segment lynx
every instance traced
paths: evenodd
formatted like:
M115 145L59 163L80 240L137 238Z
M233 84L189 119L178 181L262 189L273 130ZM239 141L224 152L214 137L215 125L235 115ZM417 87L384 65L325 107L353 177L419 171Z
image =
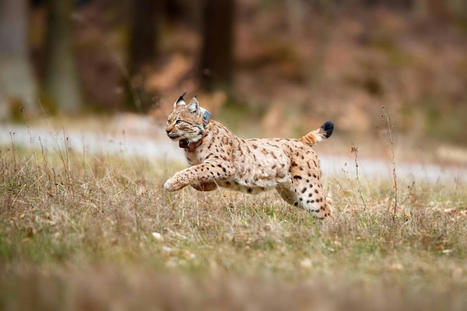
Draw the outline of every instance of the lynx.
M324 218L330 215L330 206L324 195L321 180L320 164L316 152L311 148L314 144L330 137L334 128L332 121L327 121L319 128L298 139L270 138L262 138L244 139L236 136L219 122L209 119L210 113L200 106L196 96L187 104L184 99L185 92L177 100L168 118L166 133L171 140L179 142L179 146L184 149L185 155L190 167L178 172L165 182L164 187L167 191L175 191L189 185L199 191L211 191L219 187L223 187L248 193L253 194L275 188L283 199L290 204L300 207L310 212L318 218Z

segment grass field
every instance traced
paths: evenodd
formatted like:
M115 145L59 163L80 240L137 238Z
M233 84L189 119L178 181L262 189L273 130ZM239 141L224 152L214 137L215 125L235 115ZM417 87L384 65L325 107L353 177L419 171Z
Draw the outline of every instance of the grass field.
M275 192L251 196L225 190L203 193L188 188L176 193L166 193L162 187L164 181L179 168L181 164L154 162L141 159L77 154L66 150L40 152L10 148L0 149L0 310L237 310L282 309L321 310L465 310L467 306L467 195L465 184L419 184L399 179L397 211L392 213L394 191L390 181L362 180L360 186L352 175L326 176L326 188L331 191L335 208L334 217L323 222L315 220L306 212L285 204Z

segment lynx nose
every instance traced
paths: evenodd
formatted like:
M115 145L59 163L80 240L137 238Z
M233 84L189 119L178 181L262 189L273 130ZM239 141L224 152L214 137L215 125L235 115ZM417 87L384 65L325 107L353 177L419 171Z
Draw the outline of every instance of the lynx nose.
M172 131L170 129L166 129L166 133L168 134Z

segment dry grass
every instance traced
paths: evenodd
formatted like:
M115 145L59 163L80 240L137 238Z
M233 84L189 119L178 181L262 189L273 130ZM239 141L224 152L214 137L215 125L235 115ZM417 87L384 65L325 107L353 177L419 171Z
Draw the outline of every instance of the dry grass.
M223 190L204 194L189 188L173 194L163 192L162 185L166 178L178 168L176 164L103 156L84 156L65 151L35 152L13 148L0 150L0 309L13 310L147 310L223 309L228 310L265 309L368 310L464 310L467 306L466 248L467 244L466 190L463 184L429 185L400 183L398 209L394 218L391 210L392 186L390 182L361 180L361 188L367 207L363 208L355 179L348 177L328 178L327 186L332 192L336 210L334 218L324 222L315 221L307 212L285 205L273 191L256 197Z

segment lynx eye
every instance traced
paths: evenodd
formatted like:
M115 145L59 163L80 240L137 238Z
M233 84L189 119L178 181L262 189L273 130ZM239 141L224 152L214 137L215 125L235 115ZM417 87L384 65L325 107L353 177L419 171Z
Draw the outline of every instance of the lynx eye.
M182 121L179 119L175 121L175 124L180 124Z

